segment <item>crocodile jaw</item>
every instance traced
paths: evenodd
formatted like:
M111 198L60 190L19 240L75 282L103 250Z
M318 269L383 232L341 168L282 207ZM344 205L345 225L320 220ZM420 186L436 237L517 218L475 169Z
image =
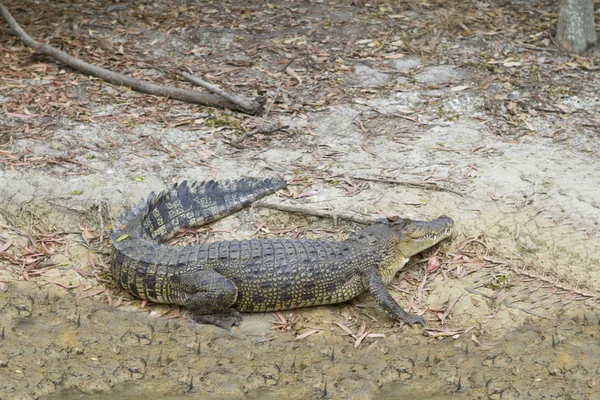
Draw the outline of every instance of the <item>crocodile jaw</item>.
M441 216L431 221L416 221L405 219L394 224L393 228L396 234L396 239L399 250L406 257L410 257L430 247L451 236L453 231L454 221L450 218L446 216Z

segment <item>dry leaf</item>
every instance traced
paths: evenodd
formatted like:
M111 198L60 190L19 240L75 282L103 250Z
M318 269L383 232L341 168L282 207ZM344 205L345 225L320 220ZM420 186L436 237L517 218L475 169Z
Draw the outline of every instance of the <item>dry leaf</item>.
M298 85L302 85L302 80L300 76L294 70L289 67L288 66L285 70L288 74L295 78L298 82Z
M438 259L438 257L434 256L435 257L431 257L428 259L427 272L430 272L428 273L435 271L440 265Z
M296 336L295 340L300 340L305 338L315 333L320 332L320 330L319 329L315 329L310 331L309 331L297 336Z
M456 86L450 89L453 92L457 92L465 90L471 87L470 85L464 85L460 86Z
M372 332L368 331L362 335L357 339L356 340L354 346L355 348L359 348L358 347L363 340Z
M397 53L393 54L385 55L384 58L389 59L398 59L403 57L406 55L403 53Z
M13 241L13 240L8 239L1 247L0 245L0 253L2 253L8 249L12 245Z
M375 155L371 149L370 149L366 143L364 143L361 147L364 151L372 155Z
M346 325L339 323L334 323L344 330L347 334L351 336L352 338L357 339L357 335L352 332Z

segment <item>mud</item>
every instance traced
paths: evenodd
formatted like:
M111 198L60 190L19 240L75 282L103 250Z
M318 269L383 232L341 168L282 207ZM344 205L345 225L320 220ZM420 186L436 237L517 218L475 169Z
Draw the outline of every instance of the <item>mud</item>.
M169 319L145 310L115 309L89 299L82 299L49 285L37 289L26 283L10 283L2 294L0 308L3 312L2 389L11 398L81 398L85 399L163 397L173 399L194 396L201 398L230 398L234 397L267 398L286 395L296 398L320 397L324 394L333 398L442 398L453 395L457 398L588 398L597 391L599 369L596 358L600 347L596 337L600 334L600 313L578 311L560 312L555 320L527 318L517 327L491 341L484 339L478 344L466 338L441 340L426 337L417 330L386 328L386 338L373 339L357 349L329 321L343 319L343 306L301 310L300 329L317 328L323 331L300 341L295 340L292 333L275 333L269 330L270 315L247 315L241 329L229 334L217 328L197 325L181 318ZM482 329L478 327L469 333L479 335ZM56 391L54 395L40 396Z
M315 107L297 112L275 107L268 120L290 127L277 135L247 138L243 151L225 143L237 134L232 126L216 127L208 123L227 114L174 102L166 119L182 114L194 121L191 126L115 121L85 123L66 117L53 121L43 142L24 134L14 134L8 151L27 154L27 158L64 156L87 166L84 172L76 163L0 169L0 245L10 240L28 241L27 231L35 227L63 232L69 246L54 254L39 274L25 277L23 267L0 260L0 399L282 398L353 398L434 399L599 398L600 298L600 181L599 140L587 129L566 128L542 115L528 119L532 131L515 139L494 133L493 103L525 95L526 90L496 84L482 85L478 66L456 60L478 52L482 44L475 40L444 43L448 55L434 61L413 55L389 61L356 59L355 54L343 53L339 61L352 66L327 86L339 101L317 107L308 92L322 92L302 67L303 84L282 94L286 108L303 101ZM244 315L244 322L230 334L215 327L193 324L179 308L144 304L113 288L104 265L108 227L122 211L150 193L182 180L275 175L307 179L314 195L293 200L275 195L266 200L365 216L397 215L425 219L445 214L456 220L456 234L438 248L414 258L390 290L403 306L423 311L429 326L445 334L394 325L365 295L350 304L297 310L299 320L291 329L273 330L272 314ZM307 227L303 237L341 238L357 226L349 223L251 207L215 224L207 239L250 238L260 224ZM237 51L236 58L246 58L237 29L205 28L179 34L151 33L158 44L150 56L209 45ZM468 250L482 257L442 266L443 272L426 274L426 260L434 254L461 255L459 245L469 238L480 238ZM587 115L597 115L598 98L575 90L556 99L557 104ZM365 20L353 26L342 26L336 34L354 42L364 39ZM331 17L336 24L364 12L360 7L336 5ZM363 325L377 337L367 337L359 345L335 323L345 323L354 333ZM321 21L324 4L299 7L308 21ZM99 118L114 113L120 105L92 104L92 115ZM305 28L282 32L288 40L306 41ZM82 224L102 236L90 245L82 234ZM246 40L283 40L265 32L246 35ZM266 53L261 68L278 68L273 54ZM584 75L591 87L600 86L597 75ZM244 72L249 76L265 76L257 67ZM298 341L295 337L315 329L319 331ZM472 90L452 90L458 86L478 86ZM20 94L6 91L1 101Z

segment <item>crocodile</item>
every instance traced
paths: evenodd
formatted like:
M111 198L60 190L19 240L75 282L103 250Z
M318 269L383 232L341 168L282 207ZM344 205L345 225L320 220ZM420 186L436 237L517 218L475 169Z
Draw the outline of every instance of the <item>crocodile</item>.
M402 218L381 219L350 235L344 241L272 239L228 240L183 247L163 244L183 228L197 227L228 215L286 186L286 181L279 178L258 179L244 178L229 181L182 182L156 195L152 192L147 200L128 210L112 228L111 239L114 249L111 264L112 274L119 286L139 298L153 302L185 306L191 319L200 323L213 324L228 330L242 321L240 312L266 312L346 302L368 291L383 310L395 321L412 326L416 324L425 325L425 320L419 315L407 313L384 288L412 256L436 244L451 235L454 221L445 215L430 221L419 221Z

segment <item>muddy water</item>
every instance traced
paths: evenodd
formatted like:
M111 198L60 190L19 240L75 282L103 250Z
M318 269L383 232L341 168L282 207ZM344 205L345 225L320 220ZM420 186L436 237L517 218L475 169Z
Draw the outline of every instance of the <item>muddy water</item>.
M229 334L217 328L193 324L184 319L155 315L147 309L118 309L48 286L40 287L27 283L18 282L5 285L0 297L0 324L3 334L0 344L0 399L50 399L241 398L301 398L387 398L391 399L546 398L595 399L600 397L600 310L569 311L552 319L531 319L500 337L476 328L458 338L435 339L424 336L421 329L394 328L382 317L378 317L380 324L371 324L369 328L386 334L385 338L366 339L358 348L331 323L344 318L348 305L303 309L297 328L300 333L311 328L323 330L302 340L295 340L295 333L270 331L270 315L246 315L242 327Z

